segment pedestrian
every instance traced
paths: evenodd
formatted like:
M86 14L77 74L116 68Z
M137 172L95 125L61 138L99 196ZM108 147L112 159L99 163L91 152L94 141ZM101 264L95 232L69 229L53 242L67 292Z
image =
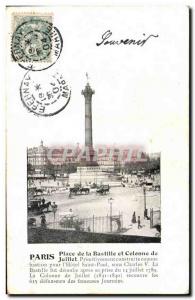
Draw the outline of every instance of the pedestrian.
M140 215L139 217L138 215L138 229L142 228L141 227Z
M117 218L116 221L117 225L118 229L117 227L117 232L120 232L121 230L121 222L120 218Z
M133 224L136 223L136 215L135 210L132 216L132 222Z
M52 205L51 205L54 213L55 212L57 211L57 206L55 202L54 201Z
M69 212L69 216L72 220L74 216L74 215L73 211L70 207Z
M46 218L44 213L40 218L41 218L41 226L42 228L46 228Z

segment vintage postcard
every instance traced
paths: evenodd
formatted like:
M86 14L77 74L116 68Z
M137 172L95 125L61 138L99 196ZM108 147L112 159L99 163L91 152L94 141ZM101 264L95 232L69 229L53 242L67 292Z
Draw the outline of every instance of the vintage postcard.
M188 7L166 6L49 6L17 7L6 7L7 19L7 83L6 87L7 159L7 293L12 294L149 294L189 294L189 63L189 11Z

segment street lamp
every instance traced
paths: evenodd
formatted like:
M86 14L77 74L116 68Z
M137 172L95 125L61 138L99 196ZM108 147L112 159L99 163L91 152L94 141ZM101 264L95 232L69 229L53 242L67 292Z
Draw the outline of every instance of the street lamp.
M147 218L147 214L146 201L146 188L145 183L143 187L144 199L144 218Z
M113 198L109 198L108 201L109 204L110 202L110 232L112 232L112 203L114 199Z
M56 206L55 202L53 202L52 209L54 216L54 227L55 225L55 216L57 209L57 204Z

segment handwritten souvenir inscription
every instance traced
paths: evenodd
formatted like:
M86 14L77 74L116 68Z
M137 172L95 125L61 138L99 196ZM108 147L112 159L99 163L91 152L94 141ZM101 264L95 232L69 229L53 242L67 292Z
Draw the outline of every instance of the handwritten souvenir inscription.
M102 34L100 42L96 43L96 46L107 45L128 45L141 46L141 47L145 45L148 41L153 39L154 38L158 38L159 36L160 35L155 35L151 34L147 36L145 35L147 34L143 33L144 38L136 40L136 39L129 38L125 38L117 40L111 39L112 33L110 30L108 30Z
M25 75L23 80L21 84L20 91L21 99L25 107L31 112L37 115L42 116L51 116L56 114L63 110L66 107L70 100L71 92L70 88L67 82L59 72L52 73L48 71L44 71L44 77L42 72L36 72L28 71Z

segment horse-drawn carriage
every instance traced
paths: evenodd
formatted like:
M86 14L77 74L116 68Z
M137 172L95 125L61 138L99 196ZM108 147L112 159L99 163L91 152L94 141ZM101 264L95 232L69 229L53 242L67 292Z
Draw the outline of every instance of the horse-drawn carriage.
M89 194L90 190L90 188L86 187L75 186L69 189L71 195L72 194L79 195L84 193L85 194Z
M103 195L107 194L109 192L110 188L110 186L108 185L101 185L98 189L97 187L96 193Z
M50 205L51 207L51 203L50 201L46 203L45 204L45 199L32 199L34 200L30 200L28 205L28 209L29 213L31 210L31 212L42 213L46 208L47 212L48 212Z

